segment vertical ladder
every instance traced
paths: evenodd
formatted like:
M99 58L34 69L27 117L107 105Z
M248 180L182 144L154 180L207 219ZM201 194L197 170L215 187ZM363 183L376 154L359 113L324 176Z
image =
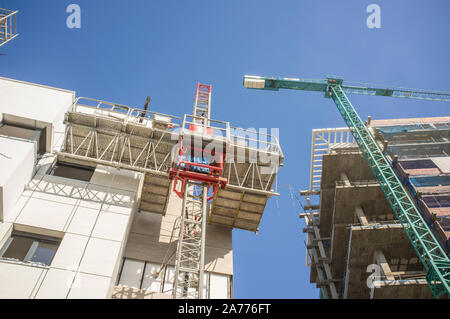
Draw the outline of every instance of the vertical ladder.
M194 110L194 114L193 112L194 117L202 117L208 119L210 119L210 115L211 85L206 85L198 83L197 88L195 99ZM193 121L196 122L197 118Z
M177 250L177 254L173 292L173 298L180 299L199 299L204 298L203 293L203 281L205 246L205 234L207 214L207 185L193 182L188 182L185 189L183 198L181 224Z

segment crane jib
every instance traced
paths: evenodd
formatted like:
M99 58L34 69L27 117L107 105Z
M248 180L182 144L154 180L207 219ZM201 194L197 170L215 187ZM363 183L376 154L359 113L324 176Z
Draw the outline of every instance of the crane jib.
M244 86L251 89L277 90L282 89L289 89L321 92L328 93L330 85L339 84L346 94L354 94L378 96L415 99L422 100L437 101L450 102L450 93L412 89L400 88L379 88L368 85L352 85L344 84L342 78L329 77L325 80L290 78L278 78L270 77L250 76L246 75L244 78ZM329 98L329 95L325 93L325 97Z

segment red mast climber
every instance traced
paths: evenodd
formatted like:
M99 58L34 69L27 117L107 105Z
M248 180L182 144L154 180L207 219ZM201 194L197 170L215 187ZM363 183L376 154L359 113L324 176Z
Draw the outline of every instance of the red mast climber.
M178 147L178 157L176 162L169 172L169 178L174 180L173 189L180 198L184 198L183 197L187 181L192 181L207 184L208 188L208 193L212 187L212 196L208 197L208 200L214 198L218 188L225 188L228 179L221 177L223 171L226 149L226 144L219 147L221 149L214 148L211 150L205 149L204 142L212 139L214 135L214 128L210 126L210 115L211 85L206 85L198 83L195 98L193 121L189 125L188 132L181 131ZM178 181L181 181L181 189L177 190ZM183 131L187 128L183 126ZM198 143L202 147L197 147Z

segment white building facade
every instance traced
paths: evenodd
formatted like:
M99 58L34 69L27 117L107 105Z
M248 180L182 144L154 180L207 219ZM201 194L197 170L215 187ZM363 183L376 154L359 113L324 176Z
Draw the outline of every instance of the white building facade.
M181 214L182 200L173 192L169 195L165 214L141 210L139 205L142 194L146 190L143 186L145 177L143 173L92 162L89 166L65 161L58 153L64 143L66 113L73 108L76 99L75 92L7 79L0 77L0 298L171 298L178 230L176 226ZM233 284L232 229L218 225L207 225L206 235L204 289L203 296L207 298L233 298Z

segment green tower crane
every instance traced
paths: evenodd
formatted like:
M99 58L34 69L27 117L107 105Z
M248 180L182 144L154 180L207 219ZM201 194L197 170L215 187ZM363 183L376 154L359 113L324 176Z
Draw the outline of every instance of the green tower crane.
M244 87L254 89L273 90L288 89L323 92L326 98L332 98L340 113L350 130L362 154L369 166L412 245L427 272L426 280L435 298L450 297L450 259L436 239L394 172L388 160L383 153L365 124L361 119L347 96L347 93L380 96L425 100L450 102L450 93L432 92L422 90L381 88L377 88L364 85L345 85L341 78L328 78L324 80L314 80L252 76L245 75L244 80Z

